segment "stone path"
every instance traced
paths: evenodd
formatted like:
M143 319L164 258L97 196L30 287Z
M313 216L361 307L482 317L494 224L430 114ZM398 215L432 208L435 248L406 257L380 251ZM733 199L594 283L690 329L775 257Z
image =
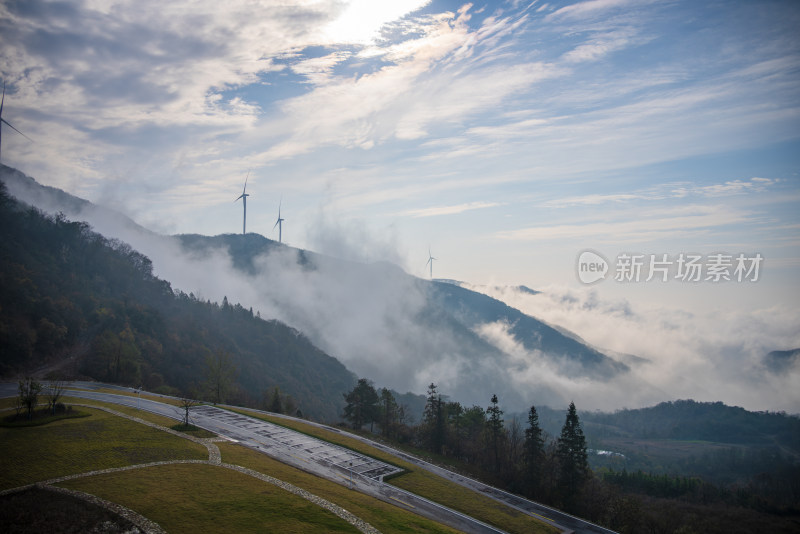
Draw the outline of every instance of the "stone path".
M149 421L102 406L83 404L72 405L102 410L117 416L128 419L203 445L208 449L209 456L208 460L177 460L156 462L92 471L55 478L38 483L1 491L0 496L23 491L35 486L72 495L103 507L129 520L146 534L166 534L164 530L156 523L127 508L87 493L63 488L53 485L64 481L91 476L163 465L186 464L206 464L234 470L279 487L333 513L366 534L380 534L380 531L340 506L289 483L244 467L222 462L219 448L215 442L228 441L224 438L198 438Z

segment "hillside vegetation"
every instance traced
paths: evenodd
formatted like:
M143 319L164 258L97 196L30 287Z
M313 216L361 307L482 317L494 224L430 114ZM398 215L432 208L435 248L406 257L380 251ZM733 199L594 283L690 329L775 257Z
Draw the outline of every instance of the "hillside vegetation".
M92 231L87 224L44 215L13 200L0 185L0 376L9 377L46 365L69 366L61 370L71 376L81 376L164 392L191 392L200 396L210 381L224 382L219 400L258 406L268 390L277 385L304 414L325 420L337 420L342 403L342 393L355 384L355 378L339 361L318 349L301 333L277 321L266 321L237 304L208 302L172 289L169 283L154 276L150 260L121 241L110 240Z

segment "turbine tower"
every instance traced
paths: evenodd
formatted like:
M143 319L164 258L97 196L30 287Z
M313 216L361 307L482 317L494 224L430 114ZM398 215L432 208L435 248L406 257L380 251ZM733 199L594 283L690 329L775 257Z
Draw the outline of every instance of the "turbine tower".
M285 219L281 218L281 211L282 198L279 204L279 211L277 220L274 226L273 227L273 231L276 226L277 226L279 230L279 243L283 242L282 241L282 223Z
M243 235L246 235L246 198L251 195L246 193L246 187L247 181L249 177L249 170L248 172L244 186L242 195L238 196L235 202L242 198L243 204L244 213L243 222Z
M431 255L430 246L429 248L429 258L427 262L426 261L426 265L427 267L429 263L430 265L430 278L433 279L432 273L433 263L436 258L435 258Z
M24 134L17 129L6 120L2 118L2 111L4 102L5 90L6 86L4 80L2 96L0 100L0 149L1 151L2 139L1 141L2 129L2 124L6 125L30 141L33 141L29 137Z

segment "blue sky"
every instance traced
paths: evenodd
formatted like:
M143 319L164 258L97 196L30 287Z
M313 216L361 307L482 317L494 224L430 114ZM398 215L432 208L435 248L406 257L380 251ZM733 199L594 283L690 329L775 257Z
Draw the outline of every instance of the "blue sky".
M166 233L232 233L241 231L241 205L234 202L249 171L248 229L275 239L278 203L282 201L283 239L292 245L361 259L395 261L413 274L425 276L429 248L435 257L434 276L476 283L579 286L574 265L580 251L592 248L612 260L621 253L664 254L760 253L765 259L758 283L618 283L608 279L593 287L604 296L689 309L796 307L800 299L800 101L800 4L793 1L704 1L591 0L580 2L238 2L75 1L3 0L0 4L0 72L8 87L2 117L33 139L33 143L4 128L2 159L44 183L122 210L147 227Z

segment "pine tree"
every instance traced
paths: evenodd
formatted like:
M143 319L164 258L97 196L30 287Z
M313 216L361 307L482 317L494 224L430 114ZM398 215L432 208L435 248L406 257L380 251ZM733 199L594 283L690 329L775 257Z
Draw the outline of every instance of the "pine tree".
M559 461L560 471L559 486L565 503L568 508L572 507L582 486L590 478L590 472L588 464L586 443L574 403L570 402L565 422L557 442L556 454Z
M462 455L462 441L464 437L464 407L458 402L449 402L446 406L446 410L448 422L448 427L452 428L449 442L450 448L459 459Z
M358 430L367 423L372 423L375 421L379 407L379 400L377 392L370 381L365 378L360 378L353 390L343 395L346 402L344 417L351 422L354 429Z
M495 393L490 400L491 404L486 411L488 417L486 425L490 448L493 455L495 469L499 469L499 453L501 440L504 436L504 429L502 416L504 412L499 408L497 395Z
M399 407L390 389L382 388L379 393L380 399L380 415L381 419L380 424L383 435L387 437L393 437L395 429L398 423L399 413Z
M545 460L545 453L543 432L539 424L539 418L535 406L531 406L528 415L528 427L525 431L525 438L523 446L524 482L523 482L525 489L531 497L537 498L540 493L543 464Z
M446 429L444 407L444 401L441 395L437 391L437 387L433 382L429 386L427 399L423 415L423 428L425 433L425 437L430 449L437 454L441 453L444 445Z
M270 395L268 407L268 411L281 414L285 411L284 410L282 399L282 396L278 386L274 386Z

